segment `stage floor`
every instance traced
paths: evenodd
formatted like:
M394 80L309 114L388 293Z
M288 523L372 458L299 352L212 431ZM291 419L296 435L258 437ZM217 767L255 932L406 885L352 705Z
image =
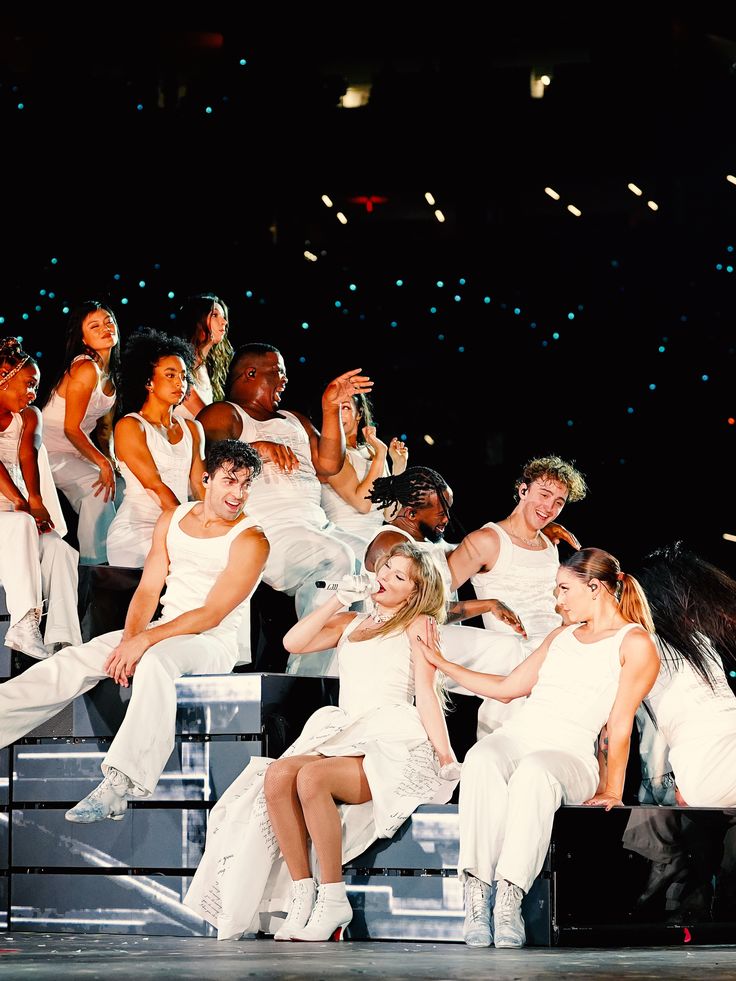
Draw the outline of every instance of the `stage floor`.
M508 981L536 981L543 978L650 979L733 979L736 975L736 946L598 949L562 948L529 948L521 950L470 949L456 943L355 942L315 944L278 943L268 940L220 942L211 939L8 933L0 936L0 975L4 981L14 979L120 979L163 977L212 981L246 978L317 979L357 977L364 981L394 978L448 979Z

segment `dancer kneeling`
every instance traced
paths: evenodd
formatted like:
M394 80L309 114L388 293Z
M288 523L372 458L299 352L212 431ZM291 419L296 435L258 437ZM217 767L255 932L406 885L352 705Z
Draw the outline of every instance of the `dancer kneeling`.
M549 845L554 815L560 804L621 805L632 725L637 708L652 687L659 670L659 654L650 633L653 629L648 603L636 579L621 572L617 559L600 549L588 548L572 555L557 571L557 601L569 624L553 630L537 650L506 677L480 674L448 662L440 653L437 633L429 646L418 642L429 662L470 690L506 702L529 695L517 714L471 748L463 764L459 806L460 840L458 871L465 884L465 942L471 946L522 947L526 938L520 903L542 868ZM604 724L608 727L607 785L597 794L599 770L595 752L596 740Z
M285 635L284 644L289 653L305 655L337 646L340 683L339 707L321 707L308 721L299 739L276 761L254 759L212 810L205 853L184 903L218 928L218 939L232 939L261 928L279 940L323 941L340 936L353 917L342 875L343 864L363 852L374 839L391 837L418 805L448 802L457 783L459 768L451 749L433 667L422 656L416 635L430 639L430 617L443 617L445 594L440 572L428 555L408 543L395 546L377 569L378 591L373 593L374 611L370 614L339 612L341 608L367 597L370 589L350 590L357 576L344 577L347 587L301 620ZM319 889L313 876L317 873L309 846L311 840L319 871Z

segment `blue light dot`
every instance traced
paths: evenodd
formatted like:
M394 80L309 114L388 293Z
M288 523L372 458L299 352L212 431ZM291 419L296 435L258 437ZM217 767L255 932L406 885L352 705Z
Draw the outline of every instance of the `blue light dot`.
M4 324L5 323L5 319L4 316L0 316L0 324Z
M208 106L206 107L205 108L205 113L207 114L211 114L213 110L212 111L212 107Z
M552 337L553 340L557 340L561 337L560 336L559 332L553 332Z
M734 268L732 265L727 265L726 268L727 273L732 273Z
M516 315L520 315L521 311L521 308L517 307L516 306L513 310L514 314Z
M348 308L344 308L342 311L343 314L346 315L350 312L349 311Z
M41 289L39 292L39 295L44 296L45 296L47 291L45 289Z
M445 335L443 334L438 334L438 340L440 341L444 341L445 339Z
M460 353L464 353L465 351L465 347L463 346L459 346L458 348L458 352Z
M302 364L306 363L306 357L304 356L300 356L299 361Z
M439 288L443 288L444 286L444 281L440 280L439 279L436 283L436 286Z
M146 287L146 283L144 280L140 280L138 283L139 288L144 288Z
M404 285L404 281L401 279L397 279L395 283L396 287L400 287Z
M453 298L455 302L460 302L462 298L460 295L456 294Z
M175 292L173 291L169 291L167 294L167 298L170 299L174 299L175 297Z
M153 265L154 270L160 270L161 266L161 264L157 262Z
M574 421L572 419L568 419L567 421L567 425L568 427L572 427L574 425Z
M707 374L703 374L701 375L701 379L703 382L707 382L709 379L709 375Z
M687 323L688 319L687 315L684 315L684 314L680 316L680 322L683 323Z
M40 312L42 309L41 305L35 305L34 309L36 312Z
M121 278L121 274L117 273L116 272L113 276L113 278L115 281L119 281Z
M574 312L568 312L567 316L568 320L572 320L571 321L575 319L575 315Z
M26 312L25 311L22 315L22 319L26 321L29 319L29 314Z
M656 390L656 386L657 387L655 383L650 383L648 387L650 391L652 391Z
M658 352L660 353L664 353L666 350L665 346L664 345L660 345L658 348Z
M734 251L734 247L732 245L728 245L726 251L730 253L731 253Z
M537 325L538 324L534 321L530 322L530 328L532 329L536 329Z
M612 259L611 262L611 266L614 268L619 268L620 262L616 259Z
M21 102L17 104L17 109L22 111L25 107L24 103Z
M127 297L123 297L120 302L121 302L122 305L127 305L129 301Z
M406 433L402 433L401 435L400 433L400 440L402 441L406 441L407 439L408 438Z
M245 66L247 65L247 61L245 58L241 58L240 60L239 58L239 65L244 67Z
M302 329L307 330L309 329L309 325L306 321L301 324Z
M483 299L483 303L486 304L486 305L491 303L492 301L490 296L485 296Z
M630 406L631 407L627 407L627 414L633 414L635 410L634 409L634 408Z
M138 103L136 106L136 110L138 111L142 111L143 109L144 108L142 103Z
M56 295L55 292L51 291L48 293L48 297L51 299L55 299Z
M54 265L58 264L58 258L54 257L50 259L50 261L52 265Z
M398 326L398 322L396 321L391 321L390 323L390 327L392 328L396 328Z
M437 313L437 309L439 309L435 306L433 306L429 308L429 312L432 314L433 314Z
M24 341L24 337L18 334L17 339L19 343L23 343Z
M548 346L548 342L546 339L541 342L543 348Z
M66 305L65 304L62 308L62 313L67 314L70 312L70 307Z
M38 351L36 352L35 353L35 357L38 359L44 356L42 351Z
M349 290L353 292L354 292L357 290L357 286L356 285L351 283L350 285L349 283Z
M721 271L723 269L723 265L721 263L717 263L715 267L717 271Z
M577 310L580 312L582 312L584 310L584 306L582 304L578 304L577 306Z
M461 286L467 285L466 284L466 280L465 278L461 278L458 280L458 284Z
M177 316L175 312L171 312L169 315L171 321L172 319L172 321L176 320Z
M729 676L732 677L736 678L736 671L732 670L730 671L729 672Z
M247 290L245 293L245 297L247 298L251 298L253 297L253 293L251 290Z
M341 309L342 305L341 301L337 300L336 302L335 300L334 306L339 309L340 307Z

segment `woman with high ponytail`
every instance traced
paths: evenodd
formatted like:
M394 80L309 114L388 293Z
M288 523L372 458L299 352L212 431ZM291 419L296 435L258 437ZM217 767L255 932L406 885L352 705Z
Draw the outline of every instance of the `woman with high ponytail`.
M460 830L459 876L465 881L465 941L470 945L505 947L521 947L526 939L520 904L542 867L549 845L554 815L560 804L621 805L634 714L657 677L661 660L652 636L652 619L647 600L636 578L623 572L617 559L601 549L587 548L573 554L558 568L556 597L567 623L551 632L538 649L506 677L476 673L446 660L441 653L438 634L429 645L418 642L427 660L449 677L479 695L506 702L529 696L516 714L471 749L462 765L459 806ZM595 748L603 726L607 726L607 780L598 793L599 769Z

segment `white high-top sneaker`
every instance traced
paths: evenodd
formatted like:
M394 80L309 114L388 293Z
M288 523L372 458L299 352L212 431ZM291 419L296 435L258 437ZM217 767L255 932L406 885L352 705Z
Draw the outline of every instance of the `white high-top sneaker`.
M131 789L132 784L128 777L113 767L109 767L106 776L94 790L75 806L66 812L65 817L68 821L78 823L92 823L109 818L116 821L122 819L127 808L127 792Z
M8 629L4 642L6 647L19 651L31 657L39 660L48 658L50 655L44 646L39 627L40 617L40 610L31 608L21 620Z
M521 912L521 904L524 894L523 890L518 886L501 878L497 884L497 893L493 916L494 926L494 943L496 948L519 948L524 946L526 940L524 923Z
M479 947L489 947L493 941L493 930L491 920L491 909L495 892L495 884L489 885L476 877L468 874L464 887L465 918L463 934L465 942L468 946Z
M344 882L320 884L318 891L317 899L308 922L304 928L292 931L292 940L299 941L326 941L332 939L341 940L345 929L352 919L353 914L351 906L347 898Z
M287 916L283 924L274 934L274 941L290 941L292 937L292 931L301 930L307 925L314 906L317 892L316 882L312 877L293 881L291 888L291 901Z

